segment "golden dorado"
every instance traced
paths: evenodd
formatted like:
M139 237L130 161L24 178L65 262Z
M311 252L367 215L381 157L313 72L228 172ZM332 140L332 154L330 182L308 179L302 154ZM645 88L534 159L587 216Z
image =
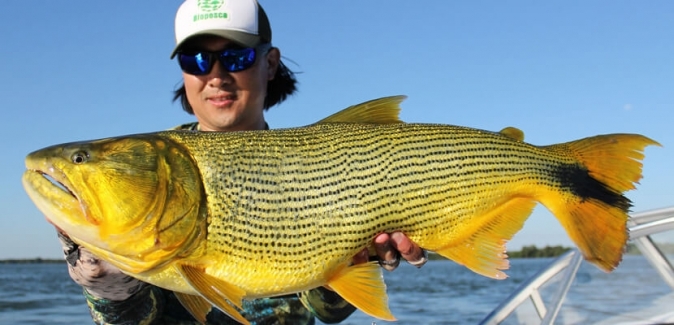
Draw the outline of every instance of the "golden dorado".
M402 123L397 117L403 96L381 98L348 108L307 127L263 131L225 132L166 131L50 146L27 155L23 183L28 194L49 221L69 235L71 239L135 278L173 291L196 318L203 321L212 304L244 324L248 322L238 312L243 300L274 296L326 286L369 315L392 321L380 266L373 262L353 265L352 257L371 244L373 237L383 232L402 231L414 242L487 277L503 279L508 266L505 243L520 229L538 201L553 213L588 260L607 272L619 265L628 237L626 224L631 203L623 194L641 178L643 149L658 143L638 134L607 134L549 146L535 146L523 142L523 132L513 128L492 132L450 125Z

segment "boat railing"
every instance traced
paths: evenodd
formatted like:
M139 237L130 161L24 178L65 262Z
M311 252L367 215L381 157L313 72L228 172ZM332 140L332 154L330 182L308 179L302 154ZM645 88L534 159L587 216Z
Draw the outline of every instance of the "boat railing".
M652 239L650 235L674 229L674 207L651 211L634 214L628 223L630 226L630 238L635 245L653 267L660 275L667 284L674 290L674 268L670 262L665 256Z
M541 325L553 324L560 310L577 272L583 260L582 254L577 249L573 249L559 257L524 283L485 318L480 324L485 325L491 325L500 324L521 305L528 301L532 303ZM652 235L674 229L674 207L660 209L632 214L628 222L630 234L630 240L656 270L667 284L674 290L674 268L670 262L652 239ZM552 279L561 277L559 288L553 299L546 304L541 295L540 289Z

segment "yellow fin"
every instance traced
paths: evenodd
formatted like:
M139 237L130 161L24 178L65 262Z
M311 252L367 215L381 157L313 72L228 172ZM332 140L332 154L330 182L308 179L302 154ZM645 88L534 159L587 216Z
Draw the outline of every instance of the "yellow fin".
M231 317L243 324L249 325L250 324L234 307L242 308L242 301L245 291L231 284L216 278L205 273L202 267L187 265L177 265L178 270L186 281L193 287L211 304L215 306ZM200 305L193 307L202 308L201 303L197 303Z
M579 162L577 166L571 165L562 177L566 182L565 192L553 191L541 194L539 200L556 216L571 238L588 260L606 272L613 270L621 261L628 237L627 223L628 213L631 203L622 193L633 188L641 177L642 165L640 161L644 158L643 150L649 145L660 145L657 142L644 136L635 134L610 134L587 138L567 143L549 146L543 148L573 157Z
M398 116L400 111L399 105L407 96L395 96L385 97L369 101L346 108L317 122L316 124L333 123L355 123L378 124L386 124L401 123Z
M611 271L621 262L628 238L627 222L628 216L626 211L621 208L610 206L596 199L579 200L564 207L557 205L547 206L558 219L569 235L572 240L578 247L586 259L606 272Z
M328 281L327 286L336 292L343 298L357 308L367 314L380 319L390 321L396 320L394 316L392 315L388 306L388 297L386 293L386 288L381 269L376 262L369 262L345 267L332 278Z
M212 308L212 305L206 300L200 296L191 295L179 292L173 292L184 307L185 307L196 320L202 323L206 323L206 317Z
M610 134L592 137L566 143L545 147L554 150L564 150L577 159L588 169L590 176L607 185L612 189L621 192L635 188L634 184L641 178L642 165L640 161L644 158L643 150L649 145L662 146L657 142L644 136L636 134Z
M492 211L488 215L483 217L487 221L475 225L475 230L470 237L453 245L436 250L435 252L464 266L479 274L496 279L504 279L508 277L502 270L509 269L505 245L522 227L527 218L531 214L536 202L528 198L514 198Z
M517 128L513 127L507 127L498 132L508 137L514 139L518 141L523 141L524 139L524 132Z

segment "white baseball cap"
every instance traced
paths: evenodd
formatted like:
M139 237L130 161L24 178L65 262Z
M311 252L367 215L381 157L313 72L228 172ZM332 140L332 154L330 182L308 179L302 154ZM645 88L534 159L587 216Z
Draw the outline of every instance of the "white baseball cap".
M186 0L178 9L175 20L175 28L176 46L170 55L173 59L181 45L189 38L198 35L214 35L226 38L247 47L253 47L261 43L270 43L272 34L270 25L266 13L256 0Z

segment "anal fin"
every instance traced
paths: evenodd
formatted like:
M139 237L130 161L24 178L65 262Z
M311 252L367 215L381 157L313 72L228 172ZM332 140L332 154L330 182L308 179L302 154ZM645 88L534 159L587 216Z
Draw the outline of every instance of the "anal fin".
M529 198L514 198L492 211L489 215L484 217L487 221L480 226L467 240L436 250L437 253L462 265L481 275L496 279L504 279L508 276L502 271L509 268L506 251L506 242L512 238L522 227L527 218L531 213L537 202Z
M245 319L235 307L242 308L242 301L245 291L227 282L206 274L203 267L183 264L176 266L186 281L193 287L211 304L215 306L231 317L243 324L250 325L249 321ZM202 303L198 302L195 308L203 308Z
M369 262L345 267L332 278L328 281L327 286L336 292L343 298L357 308L367 314L380 319L390 321L396 320L392 314L388 306L388 297L386 293L386 288L381 269L376 262Z
M183 306L187 309L194 318L201 323L205 323L207 314L209 313L213 306L206 300L200 296L186 294L178 292L174 292L174 293Z

